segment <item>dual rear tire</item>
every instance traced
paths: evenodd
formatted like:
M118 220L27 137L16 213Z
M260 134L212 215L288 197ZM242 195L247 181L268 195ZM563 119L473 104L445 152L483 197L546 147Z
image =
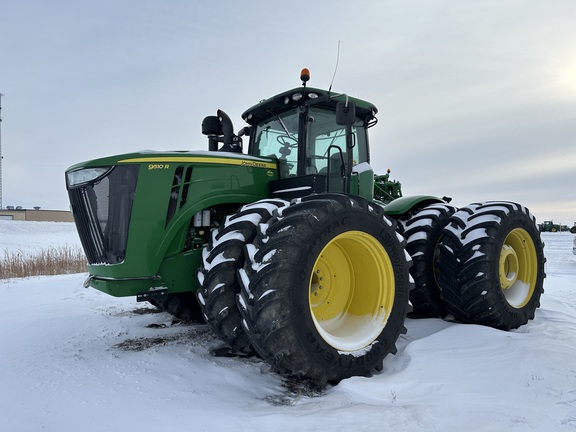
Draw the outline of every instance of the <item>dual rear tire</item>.
M484 325L504 330L517 328L534 318L535 310L539 307L545 275L544 268L545 259L539 231L535 219L525 207L511 202L488 202L472 204L459 210L450 219L449 225L445 228L438 261L439 273L439 282L443 299L449 313L461 322Z
M438 203L416 210L400 219L400 231L407 239L407 249L415 263L410 272L416 283L410 298L414 308L412 317L444 317L449 315L459 322L484 325L504 330L516 328L533 319L543 290L544 262L543 245L535 219L526 208L516 203L496 201L471 204L458 210L446 204Z

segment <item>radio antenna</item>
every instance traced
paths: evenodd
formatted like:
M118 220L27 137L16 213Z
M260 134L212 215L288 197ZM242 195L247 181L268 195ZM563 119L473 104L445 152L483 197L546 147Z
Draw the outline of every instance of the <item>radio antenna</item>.
M334 72L331 83L330 84L328 92L329 94L331 91L331 90L335 77L338 67L339 61L340 45L340 41L338 41L337 50L337 55L336 64Z

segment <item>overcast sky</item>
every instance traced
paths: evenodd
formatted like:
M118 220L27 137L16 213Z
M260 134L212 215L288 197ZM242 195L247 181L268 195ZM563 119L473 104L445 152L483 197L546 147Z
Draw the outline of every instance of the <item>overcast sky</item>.
M3 206L20 205L26 208L68 209L63 171L74 163L98 157L141 150L206 149L208 144L200 129L202 119L222 108L234 121L236 131L244 125L239 114L258 101L298 85L300 68L309 67L311 74L310 86L328 88L335 68L338 40L340 44L340 61L332 89L371 101L379 108L379 123L371 130L372 165L379 174L391 167L393 177L401 181L405 195L421 193L453 197L457 207L479 200L504 199L520 202L530 208L539 220L550 219L571 225L576 221L576 0L299 1L268 1L116 0L88 1L0 0L0 90L2 101Z

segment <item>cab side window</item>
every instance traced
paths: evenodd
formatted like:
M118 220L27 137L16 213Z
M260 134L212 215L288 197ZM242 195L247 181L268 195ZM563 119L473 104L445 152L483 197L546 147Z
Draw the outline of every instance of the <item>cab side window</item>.
M308 121L307 152L307 174L326 174L328 169L328 162L330 159L330 165L340 160L339 148L346 162L347 155L345 127L336 124L334 112L317 108L311 109ZM364 127L360 124L352 127L353 139L354 146L352 149L353 165L367 161L366 139ZM335 167L330 166L330 171L333 172Z

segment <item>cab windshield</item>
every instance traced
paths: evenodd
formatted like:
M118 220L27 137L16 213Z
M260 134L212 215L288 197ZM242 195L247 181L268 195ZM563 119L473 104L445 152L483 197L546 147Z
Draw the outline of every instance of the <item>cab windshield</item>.
M280 178L306 174L328 174L328 163L330 159L330 171L340 170L342 160L347 161L345 126L337 125L334 111L317 107L311 107L308 113L306 125L306 144L305 173L297 173L298 149L298 126L299 116L297 110L293 110L269 119L257 125L253 144L252 155L274 157L279 160L280 170ZM365 129L362 120L358 120L352 128L354 146L352 150L353 165L368 161L366 137Z

